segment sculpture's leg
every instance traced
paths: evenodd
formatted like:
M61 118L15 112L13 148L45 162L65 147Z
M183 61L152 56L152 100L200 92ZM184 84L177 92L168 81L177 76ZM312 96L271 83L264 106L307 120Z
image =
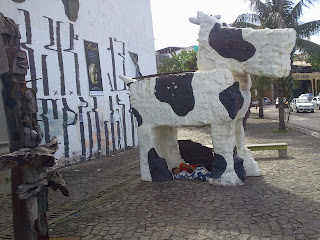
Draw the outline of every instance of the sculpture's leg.
M160 150L159 155L164 158L165 158L168 165L170 172L172 168L177 167L178 167L180 163L185 161L181 158L181 157L178 146L178 139L177 135L178 131L177 128L173 127L159 127L160 131L160 139L161 137L160 146Z
M141 179L145 181L152 181L148 162L148 152L153 146L154 148L153 143L154 135L153 133L154 129L147 125L143 125L138 128L138 131L139 147L140 155L140 165Z
M227 186L243 185L243 182L239 178L236 173L234 169L233 150L236 145L235 134L235 122L232 122L228 125L211 125L211 130L212 140L214 151L214 158L213 167L209 181L211 184Z
M260 171L257 163L254 159L251 152L245 145L245 134L243 126L242 119L238 119L236 123L236 133L235 131L236 136L237 148L237 152L238 156L244 160L244 165L246 172L246 176L260 176Z
M172 180L172 176L171 172L168 168L166 160L162 154L163 142L161 135L162 130L159 126L155 128L151 125L144 124L138 128L138 133L140 149L140 161L141 179L145 181L154 181L159 182Z

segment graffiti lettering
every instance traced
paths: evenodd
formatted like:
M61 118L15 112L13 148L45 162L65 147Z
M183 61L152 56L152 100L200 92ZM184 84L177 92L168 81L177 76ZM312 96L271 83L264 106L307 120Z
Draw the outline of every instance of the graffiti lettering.
M66 158L69 158L69 141L68 126L77 124L76 123L78 114L73 111L73 110L69 108L66 98L62 98L63 110L62 108L63 114L63 122L62 126L63 128L64 146L64 154ZM73 117L71 123L68 123L69 121L68 111L69 112L75 115Z
M74 57L75 73L75 80L76 84L77 94L79 96L81 95L80 80L79 67L79 63L78 54L75 52L73 52L74 48L74 41L77 40L78 40L78 35L75 35L74 28L74 26L71 22L69 25L69 30L70 34L69 36L70 40L70 44L69 48L64 50L64 51L68 52L73 53Z
M21 42L20 44L22 48L27 50L28 54L29 64L30 69L30 73L31 79L37 79L35 62L34 51L33 49L27 46L28 45L32 45L32 35L31 24L30 13L27 11L22 9L18 9L18 10L23 12L24 14L25 19L26 35L26 42ZM31 84L32 84L32 88L36 90L37 92L37 83L36 81L32 81Z
M26 40L20 46L27 50L29 54L31 79L36 79L36 75L42 75L42 81L36 85L37 81L32 81L32 87L40 90L43 94L39 99L39 116L43 121L41 122L44 133L44 140L49 143L51 136L57 136L62 146L57 153L59 158L64 157L67 164L73 157L83 160L109 154L113 151L131 146L136 146L137 142L136 133L136 121L133 115L126 86L117 76L121 74L141 75L138 63L138 53L129 52L126 48L126 43L113 37L109 37L109 55L101 56L101 68L107 69L103 92L102 96L89 96L89 89L83 91L82 87L80 78L85 80L88 76L80 67L86 68L86 59L82 56L83 46L78 46L83 40L79 41L79 36L75 34L76 30L73 23L65 24L58 20L43 16L43 21L48 27L47 41L40 50L31 46L35 40L32 37L30 12L19 8L24 14ZM35 64L35 56L41 60L41 65L38 73ZM111 57L110 66L104 66L107 60ZM88 46L93 50L94 46Z

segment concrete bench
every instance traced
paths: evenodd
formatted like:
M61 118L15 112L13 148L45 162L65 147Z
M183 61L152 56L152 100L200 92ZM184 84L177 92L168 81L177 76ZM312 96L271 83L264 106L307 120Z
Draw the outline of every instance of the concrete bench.
M246 147L252 151L257 151L274 150L278 150L279 157L287 157L287 148L288 144L286 143L268 143L266 144L258 144L246 145ZM211 149L212 152L213 150L213 146L211 145L204 145L207 147Z

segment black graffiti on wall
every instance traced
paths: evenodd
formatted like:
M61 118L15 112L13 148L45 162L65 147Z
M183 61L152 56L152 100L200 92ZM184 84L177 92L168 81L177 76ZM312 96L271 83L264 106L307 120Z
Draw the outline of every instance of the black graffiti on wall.
M99 118L99 114L97 110L98 105L97 101L97 97L93 97L94 103L94 108L92 110L94 114L95 118L96 130L97 140L98 150L99 156L101 152L101 134Z
M38 99L40 108L39 115L41 117L43 126L45 139L46 143L50 142L51 132L55 132L55 129L50 129L54 124L55 128L62 128L62 132L64 145L64 156L69 159L70 155L70 144L74 144L74 139L70 140L70 128L76 128L80 133L81 151L82 159L97 157L104 154L109 154L111 146L111 152L129 146L127 136L128 127L126 121L126 114L130 114L130 118L133 119L131 112L126 112L126 105L121 103L119 95L116 95L116 104L114 104L113 97L109 95L110 117L110 121L104 121L102 126L99 121L102 117L98 111L98 104L97 97L91 98L93 101L93 109L89 108L89 102L82 97L79 97L79 101L77 105L77 110L71 109L66 98L58 99L47 98L49 99L40 98ZM132 146L135 146L135 124L131 119ZM102 153L102 140L105 140L105 151ZM59 112L58 103L62 104L62 112ZM114 108L118 110L121 109L117 116L117 121L115 116L118 111L115 111ZM97 154L93 151L95 144L97 147ZM89 144L87 152L86 140ZM104 131L104 136L100 135L102 131ZM111 139L112 146L108 143ZM87 119L83 119L85 115Z
M117 91L127 91L125 84L116 77L120 74L126 74L127 55L137 69L137 75L141 75L138 63L138 54L130 52L126 49L126 45L123 41L110 37L109 40L110 46L107 51L111 59L111 66L102 66L110 71L107 73L105 91L111 91L111 96L91 97L84 97L81 88L79 65L79 56L75 46L78 42L79 38L72 23L64 24L49 17L43 16L44 23L47 23L48 35L47 42L43 47L43 52L36 51L32 47L34 40L32 36L31 19L29 12L20 8L24 15L26 40L20 46L28 51L31 78L36 80L37 76L36 62L38 62L36 58L41 61L42 83L37 87L37 81L32 81L32 87L36 89L42 85L43 97L38 99L40 107L39 115L42 119L43 128L46 142L49 142L51 137L60 133L63 138L63 149L65 158L72 157L71 146L75 144L73 137L69 134L74 133L75 129L79 132L81 144L81 155L83 159L99 156L101 154L107 154L118 149L136 145L135 120L128 101L129 97L129 93L122 93L116 94L112 92ZM107 106L98 106L101 98L106 98L109 108L106 114L103 114L98 110ZM63 28L68 28L69 32L68 41L62 40L62 33ZM70 66L69 59L66 59L66 54L70 54L73 59L71 63L74 67L67 67L66 63ZM60 74L58 79L60 80L56 86L57 81L51 76L55 76L54 70ZM72 79L65 74L65 70L74 72ZM71 86L75 89L67 89L67 86ZM78 97L72 96L75 91ZM74 103L77 98L78 104ZM101 49L101 51L106 51L106 49Z
M84 100L84 98L83 97L79 97L80 103L85 105L83 106L78 106L79 120L80 134L81 148L82 153L82 157L86 158L86 152L85 137L85 133L83 117L83 108L87 108L88 106L88 102Z
M75 43L80 37L75 32L74 25L69 22L69 46L63 50L62 46L61 33L62 21L54 21L51 17L43 16L48 22L49 43L43 46L47 50L56 52L60 76L60 92L61 96L66 96L66 84L63 52L65 52L73 54L74 60L74 68L75 80L74 78L77 94L79 96L81 96L81 89L79 67L79 56L74 47ZM126 53L128 52L137 70L136 76L141 76L141 74L138 63L138 54L126 50L126 44L122 41L115 38L109 37L109 47L111 59L111 69L107 76L109 86L111 91L122 91L127 90L127 88L123 81L120 81L117 76L120 74L126 74ZM27 50L29 61L31 79L37 79L34 49L29 46L33 43L32 35L31 20L29 11L22 9L18 9L24 13L24 15L26 34L26 41L21 43L21 47ZM43 92L44 96L50 96L50 91L49 81L50 69L47 65L47 61L49 54L41 54L41 64L42 72ZM37 81L32 81L32 88L37 89ZM121 67L119 71L117 69L119 59L117 57L121 58ZM120 82L121 87L118 86Z
M74 22L77 21L78 17L78 14L80 6L79 0L71 0L73 1L67 0L62 0L63 6L64 4L65 13L69 20Z
M121 44L122 50L122 52L119 52L118 55L119 56L122 58L122 69L123 73L121 74L126 75L126 71L125 60L126 59L125 56L126 51L125 44L124 42L120 41L119 41L115 38L114 37L114 41ZM126 90L127 88L126 84L123 81L123 89L121 90Z
M58 61L60 73L61 94L62 96L66 95L65 84L64 68L62 51L61 40L61 33L60 35L61 29L61 21L56 21L56 39L57 51Z
M79 0L75 0L69 1L71 0L62 0L62 4L63 3L66 16L70 19L68 20L75 22L78 18L78 14L80 6ZM24 0L12 0L12 1L18 3L22 3L26 1Z
M36 71L35 58L34 54L34 50L27 45L32 45L32 37L31 22L30 13L27 11L22 9L18 9L18 10L23 12L24 16L26 32L26 42L21 42L20 44L23 49L27 50L28 54L29 63L30 73L31 79L33 80L37 79ZM31 84L32 84L32 88L36 90L37 92L37 81L32 81Z
M48 77L47 60L47 56L49 55L42 54L41 62L42 66L42 72L43 88L43 92L45 96L48 96L49 94L49 82Z
M109 100L110 116L110 124L111 134L112 144L113 150L116 150L115 141L114 123L114 116L113 103L112 96L109 96Z
M121 106L122 122L124 141L124 147L127 148L127 137L126 120L126 108L125 104L122 104L120 103L121 101L118 94L117 96L116 94L116 100L118 105ZM120 127L119 125L118 136L121 136L120 131Z
M105 143L106 155L108 155L110 151L109 146L109 134L108 125L108 121L104 121L104 126L105 132L104 130L105 134Z
M109 49L111 54L112 70L112 82L110 78L109 83L111 86L111 91L120 91L127 90L127 88L126 84L122 81L121 82L122 87L120 88L118 87L117 78L118 80L117 76L120 74L126 75L126 68L125 63L126 57L126 50L125 43L115 38L109 37L109 46L108 51ZM116 56L118 56L122 58L122 73L117 73L116 64ZM120 44L121 50L121 52L116 52L115 45L116 44ZM110 77L110 73L109 75L109 79Z
M44 16L45 19L46 17L48 21L49 33L49 44L45 45L44 46L45 49L56 52L57 54L58 63L60 75L60 92L61 96L67 95L66 94L65 85L64 66L62 50L61 39L61 21L56 21L56 38L55 40L54 33L54 22L51 18ZM43 74L44 92L44 94L46 97L49 91L48 78L48 73L46 70ZM46 69L47 67L46 59L45 55L42 55L42 69ZM56 46L56 49L52 47Z
M64 145L64 149L65 157L68 158L69 158L70 155L69 150L69 140L68 127L76 124L78 118L78 114L69 107L67 103L67 99L66 98L62 98L62 102L63 106L62 110L63 114L63 123L62 125L63 129ZM73 118L71 122L69 124L69 113L73 114Z
M79 60L78 53L74 52L74 41L77 40L78 40L78 35L75 34L74 26L71 22L69 25L69 31L70 33L69 37L70 41L70 45L69 48L65 49L64 51L72 53L74 56L74 61L75 79L76 87L77 91L77 95L80 96L81 94L80 82L79 65Z
M139 62L138 64L139 59L138 54L133 52L128 51L130 56L133 61L134 64L136 68L136 77L138 77L142 76L140 69Z

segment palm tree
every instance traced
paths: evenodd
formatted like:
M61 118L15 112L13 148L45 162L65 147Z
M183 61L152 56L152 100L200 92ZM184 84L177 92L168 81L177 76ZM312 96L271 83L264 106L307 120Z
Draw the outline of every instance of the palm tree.
M320 29L320 20L317 20L305 23L301 23L299 20L303 13L303 7L311 7L316 2L320 0L301 0L296 3L288 0L267 0L265 3L259 0L245 0L250 2L250 6L253 13L240 14L232 25L235 27L268 28L272 29L281 28L292 28L296 30L297 34L297 38L295 47L292 52L291 56L293 57L294 52L298 50L305 53L312 58L320 57L320 45L314 43L309 40L311 36L317 33ZM279 129L285 130L286 128L284 120L284 108L283 99L284 95L288 100L292 97L292 76L290 72L290 77L278 79L278 86L279 108Z

